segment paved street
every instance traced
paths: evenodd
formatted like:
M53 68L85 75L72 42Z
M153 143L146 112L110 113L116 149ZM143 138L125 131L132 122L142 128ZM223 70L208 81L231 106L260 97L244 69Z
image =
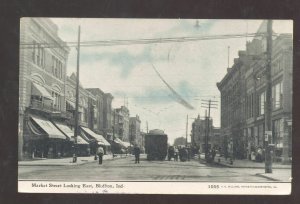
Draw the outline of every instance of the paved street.
M264 173L264 169L238 168L230 168L213 165L208 166L200 163L196 160L185 162L163 161L146 161L144 154L142 156L140 164L135 164L133 156L125 158L119 158L112 160L108 160L104 161L103 165L99 165L95 160L84 164L73 166L68 165L66 166L19 166L19 179L24 180L48 180L81 181L92 181L117 180L121 181L130 180L156 180L154 181L165 180L202 181L217 182L274 182L274 180L260 175ZM285 175L288 170L284 169L275 169L276 172ZM288 181L289 176L283 176L281 181Z

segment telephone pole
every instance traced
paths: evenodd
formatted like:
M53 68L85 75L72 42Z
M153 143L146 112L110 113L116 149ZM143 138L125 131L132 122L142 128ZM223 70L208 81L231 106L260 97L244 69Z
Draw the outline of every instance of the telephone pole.
M187 137L188 133L188 116L187 114L186 127L186 145L185 145L187 148L188 138L187 140L188 136Z
M271 122L272 108L272 89L271 72L272 52L272 20L268 20L267 25L267 53L266 74L266 92L265 113L265 173L272 173L272 146L274 145L270 145L273 143L272 138L272 126Z
M78 28L78 37L77 54L77 71L76 76L76 95L75 112L75 121L74 136L73 159L73 163L76 163L77 161L77 137L79 132L78 129L78 114L79 96L79 71L80 53L80 25Z
M217 109L217 104L215 104L219 101L215 101L208 99L210 100L202 100L203 102L201 107L209 109L208 110L208 117L207 114L205 114L206 118L206 126L205 130L206 128L205 135L205 158L207 162L209 158L208 157L208 146L210 131L210 110L213 109Z

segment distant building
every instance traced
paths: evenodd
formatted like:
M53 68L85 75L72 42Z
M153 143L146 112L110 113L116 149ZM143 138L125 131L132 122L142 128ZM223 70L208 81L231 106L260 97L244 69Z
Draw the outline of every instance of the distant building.
M141 131L140 129L141 121L138 115L134 116L136 117L130 117L129 122L129 142L132 144L136 144L141 146Z
M79 96L78 109L78 113L79 125L86 127L88 127L88 118L90 117L91 111L87 108L93 108L88 106L89 97L92 97L88 91L83 88L81 84L79 84ZM71 113L74 114L75 110L76 100L76 76L73 72L70 77L67 77L66 83L65 88L66 86L66 110ZM75 122L75 116L74 116L71 121L70 125L74 126Z
M93 130L99 134L104 135L105 135L104 120L104 93L101 89L97 88L87 88L86 90L88 91L94 96L95 100L94 102L90 101L92 102L90 103L95 103L95 107L94 112L95 118Z
M103 116L103 123L104 135L105 135L107 139L112 139L112 131L113 133L112 126L112 122L111 124L112 118L112 104L113 96L109 93L105 93L104 96L103 100L104 104L103 109L104 109Z
M195 149L199 149L201 153L204 153L205 151L205 139L207 127L207 120L205 119L201 119L199 115L198 116L192 123L191 138L191 143L194 148ZM209 125L208 144L208 148L219 147L221 146L220 135L220 129L213 126L213 121L211 118L209 121Z
M118 124L118 135L119 135L121 140L125 141L129 141L129 111L127 107L125 106L121 106L121 107L116 109L116 112L118 116L117 122Z

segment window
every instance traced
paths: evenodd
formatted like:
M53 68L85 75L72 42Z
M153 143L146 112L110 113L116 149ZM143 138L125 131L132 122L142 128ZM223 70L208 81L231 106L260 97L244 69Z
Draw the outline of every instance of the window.
M61 104L60 101L61 103L61 98L59 94L54 92L52 92L53 102L53 108L57 110L61 110Z
M63 65L61 61L56 58L57 57L52 56L52 71L54 76L60 79L62 79L63 74L61 73L63 72L62 69Z
M36 62L36 58L35 60L36 56L36 53L35 55L36 51L36 41L33 41L33 45L32 56L32 60L35 64Z
M282 107L282 82L279 83L272 87L272 100L273 104L272 104L274 109L278 109Z
M265 91L261 93L259 97L259 115L264 115L265 111L265 103L266 97L266 93Z

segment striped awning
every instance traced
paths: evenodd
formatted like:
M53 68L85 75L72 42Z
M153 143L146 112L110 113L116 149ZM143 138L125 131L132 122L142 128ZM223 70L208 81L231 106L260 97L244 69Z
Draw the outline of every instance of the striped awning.
M86 133L92 137L95 138L99 145L110 146L110 142L109 144L106 139L101 135L97 134L88 128L84 127L81 126L81 129Z
M66 139L66 136L59 130L55 127L53 123L46 119L40 118L35 116L31 116L31 119L42 129L46 132L49 138L58 139Z
M55 122L54 124L56 125L58 129L68 137L70 141L74 141L74 131L70 129L67 125L60 123ZM90 144L85 140L83 139L81 135L78 135L77 138L77 144Z

